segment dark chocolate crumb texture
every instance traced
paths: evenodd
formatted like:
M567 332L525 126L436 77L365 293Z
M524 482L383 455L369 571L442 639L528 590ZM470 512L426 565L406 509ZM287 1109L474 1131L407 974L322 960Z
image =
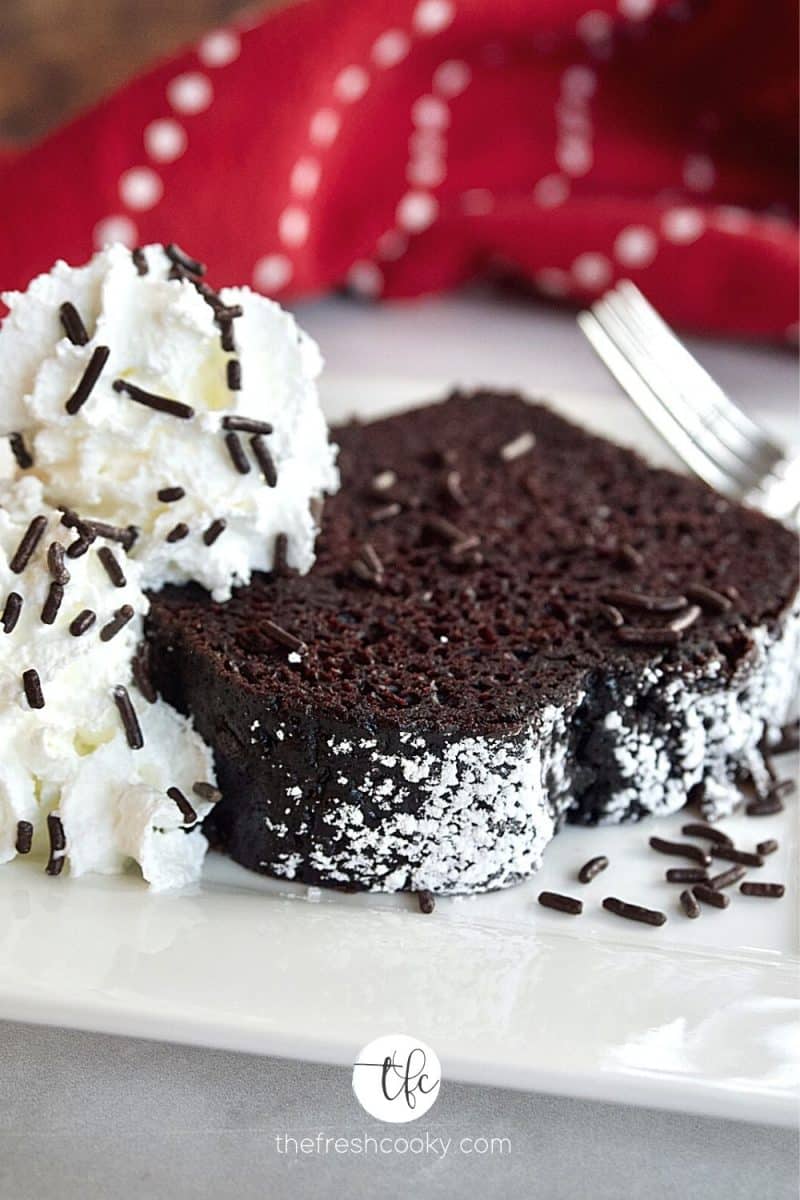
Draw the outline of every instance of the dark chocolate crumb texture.
M149 622L153 678L168 701L193 714L198 729L214 748L223 797L210 819L211 840L249 868L309 884L436 893L473 892L510 885L533 872L560 822L615 822L677 811L692 794L709 820L732 809L743 773L765 787L763 752L786 717L797 667L797 542L790 532L756 512L731 504L692 479L648 467L639 457L512 395L478 392L368 425L353 424L337 431L343 489L327 502L315 566L305 578L285 572L259 576L222 606L197 587L168 588L154 597Z

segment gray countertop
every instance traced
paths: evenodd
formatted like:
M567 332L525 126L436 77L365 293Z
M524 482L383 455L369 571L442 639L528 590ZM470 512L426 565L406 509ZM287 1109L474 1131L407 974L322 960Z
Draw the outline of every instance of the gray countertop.
M432 1138L451 1138L449 1153L286 1153L275 1138L348 1138L419 1133L414 1126L383 1126L358 1109L346 1069L9 1023L0 1024L0 1200L92 1200L143 1195L154 1200L289 1197L456 1197L469 1190L479 1195L567 1200L586 1194L594 1200L685 1195L705 1200L734 1200L758 1194L776 1200L797 1196L797 1132L444 1082L440 1099L420 1124ZM324 344L332 372L373 370L377 376L405 370L416 378L521 385L541 395L555 389L609 396L616 388L579 335L569 314L475 294L459 300L369 309L334 300L304 307L301 320ZM734 398L770 425L796 427L797 371L795 358L785 350L749 348L696 340L690 345ZM469 1153L459 1147L463 1138L505 1138L494 1155Z

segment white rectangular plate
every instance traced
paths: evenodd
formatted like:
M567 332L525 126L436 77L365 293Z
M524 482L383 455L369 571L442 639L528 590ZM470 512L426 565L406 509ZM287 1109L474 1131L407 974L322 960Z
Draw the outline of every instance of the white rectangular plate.
M439 902L432 917L420 915L410 897L351 896L283 884L253 875L210 854L201 888L191 895L152 896L136 876L52 880L32 861L19 860L0 870L0 1016L135 1036L151 1037L269 1054L351 1064L361 1046L381 1033L411 1032L437 1049L446 1077L758 1121L793 1122L800 1074L798 1030L797 828L795 805L782 816L759 819L737 816L724 824L743 846L775 835L782 846L757 875L789 884L784 900L747 899L734 890L729 911L706 910L691 922L678 909L678 887L663 883L664 870L678 863L646 848L650 834L675 835L684 817L623 828L565 829L547 850L545 865L536 879L501 894ZM335 417L356 409L368 415L441 392L441 385L340 376L327 385L326 403ZM563 396L555 404L565 413L668 463L669 456L623 400ZM606 894L667 910L669 923L660 929L625 922L600 908ZM586 912L574 918L540 908L535 898L544 887L582 896ZM574 880L579 865L598 852L610 856L610 868L588 887Z

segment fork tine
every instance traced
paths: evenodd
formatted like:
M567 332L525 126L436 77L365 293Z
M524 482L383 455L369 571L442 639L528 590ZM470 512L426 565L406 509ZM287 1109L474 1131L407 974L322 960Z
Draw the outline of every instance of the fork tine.
M618 347L592 312L585 311L578 314L578 324L605 364L648 421L689 467L710 486L724 495L735 500L738 490L730 478L693 440L683 427L673 416Z
M710 418L717 422L721 419L733 430L743 438L749 456L756 447L773 465L783 457L781 448L735 404L688 350L632 281L622 279L614 290L630 317L639 326L648 344L659 346L669 357L671 366L684 383L687 396L694 402L703 402Z
M678 424L707 458L741 490L746 491L755 486L763 474L763 469L757 470L750 461L744 461L726 446L713 428L706 425L692 407L677 390L668 369L658 360L642 352L641 346L635 335L604 298L592 306L592 312L605 331L670 414L673 421Z

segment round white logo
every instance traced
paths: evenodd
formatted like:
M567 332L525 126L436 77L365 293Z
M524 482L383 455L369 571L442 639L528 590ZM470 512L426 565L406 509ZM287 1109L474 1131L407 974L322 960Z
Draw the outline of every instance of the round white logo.
M426 1044L418 1039L401 1034L393 1034L377 1038L362 1049L353 1067L353 1090L360 1104L370 1115L385 1122L404 1123L418 1119L430 1110L438 1095L441 1078L441 1065L435 1052Z

